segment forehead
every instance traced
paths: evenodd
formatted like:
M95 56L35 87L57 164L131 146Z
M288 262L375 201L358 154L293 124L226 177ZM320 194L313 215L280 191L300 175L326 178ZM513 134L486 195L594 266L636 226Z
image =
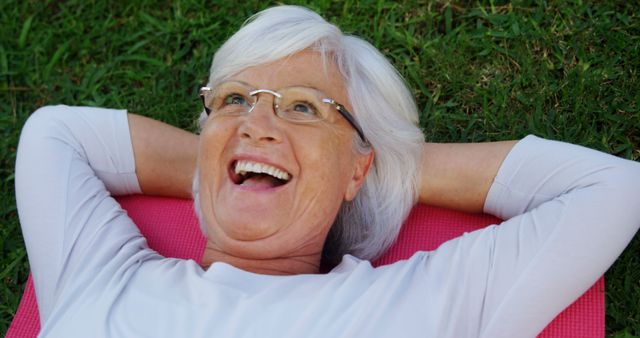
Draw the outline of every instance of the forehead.
M266 64L250 67L231 77L231 80L238 80L246 83L256 88L263 89L277 90L282 88L294 86L304 86L316 88L340 103L347 105L348 103L346 87L343 78L338 69L328 57L324 63L321 54L313 51L306 50Z

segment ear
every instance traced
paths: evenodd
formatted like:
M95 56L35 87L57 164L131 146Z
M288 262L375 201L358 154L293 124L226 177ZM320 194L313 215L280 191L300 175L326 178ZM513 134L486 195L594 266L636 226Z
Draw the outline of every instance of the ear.
M372 149L368 154L364 155L357 154L356 156L354 170L353 174L348 183L344 198L347 202L353 200L364 183L369 170L373 162L374 156L374 152Z

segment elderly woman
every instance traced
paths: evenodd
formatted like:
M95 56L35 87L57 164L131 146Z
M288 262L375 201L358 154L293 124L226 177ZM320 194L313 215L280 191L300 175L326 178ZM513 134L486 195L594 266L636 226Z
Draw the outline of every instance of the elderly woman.
M28 121L21 136L16 169L17 203L35 283L44 337L517 337L533 337L559 312L586 290L612 263L640 226L640 165L588 149L529 136L518 142L454 145L424 143L413 101L400 76L378 51L363 40L345 34L311 11L283 5L258 14L219 49L213 60L208 86L201 89L204 106L199 136L124 111L62 106L40 108ZM111 196L139 193L194 197L203 232L208 240L202 263L163 257L149 248L137 228ZM377 257L393 242L405 217L417 201L468 211L493 213L507 221L451 240L432 252L417 252L411 259L375 269L367 261Z

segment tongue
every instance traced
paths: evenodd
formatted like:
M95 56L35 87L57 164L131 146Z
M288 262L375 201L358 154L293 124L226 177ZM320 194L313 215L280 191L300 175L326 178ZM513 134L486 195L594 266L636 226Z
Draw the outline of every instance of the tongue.
M269 175L255 175L244 180L244 182L240 185L254 188L270 188L275 187L277 183L275 178Z

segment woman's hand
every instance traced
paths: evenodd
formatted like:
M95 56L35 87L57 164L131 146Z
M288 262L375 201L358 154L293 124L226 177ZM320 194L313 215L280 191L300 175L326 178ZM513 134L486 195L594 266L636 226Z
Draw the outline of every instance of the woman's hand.
M198 139L197 135L158 121L138 115L129 114L128 118L135 158L136 174L141 188L144 194L187 198L191 198L192 179L196 166Z
M468 212L482 212L487 194L500 166L507 155L517 141L506 141L500 142L457 144L424 143L423 152L423 157L420 176L419 202L432 205Z

